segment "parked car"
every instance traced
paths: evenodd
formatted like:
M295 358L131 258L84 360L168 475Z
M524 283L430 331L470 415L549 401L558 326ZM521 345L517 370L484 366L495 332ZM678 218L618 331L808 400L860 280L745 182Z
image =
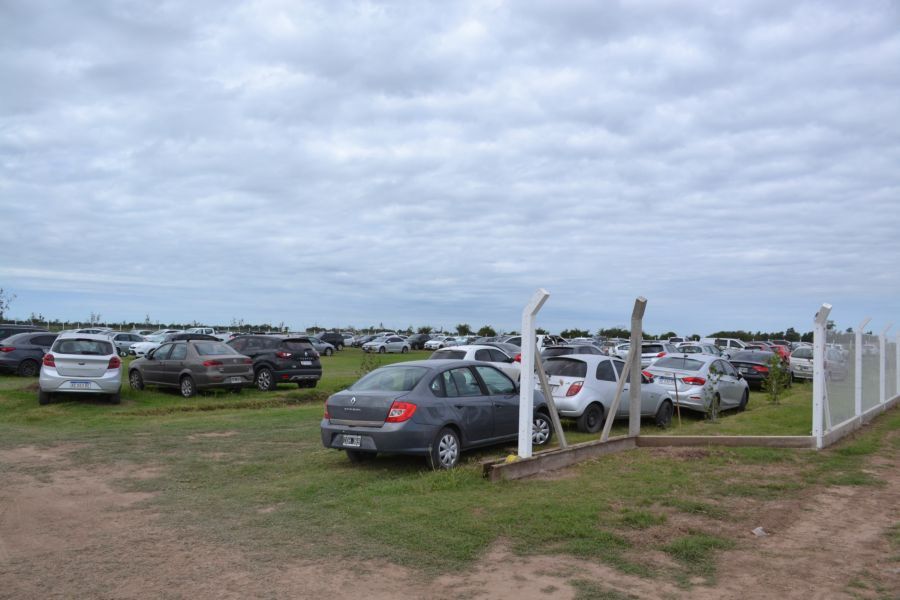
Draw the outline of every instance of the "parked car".
M547 346L541 351L540 356L542 360L558 356L577 354L603 355L600 349L588 344L571 345Z
M427 334L414 334L406 339L412 350L423 350L425 347L425 343L431 339L431 336Z
M361 462L372 459L379 453L394 453L426 456L433 469L450 469L458 464L461 452L475 447L513 442L518 438L519 398L517 385L501 371L490 365L469 361L424 360L400 363L373 370L348 389L328 397L321 426L322 446L345 451L352 462ZM536 447L549 444L553 431L546 402L540 393L535 393L532 432L532 442Z
M765 382L770 375L772 358L776 356L778 357L779 368L789 369L789 366L784 366L780 354L773 351L760 350L751 348L747 350L737 352L732 355L729 361L738 371L746 381L750 387L762 388Z
M368 334L364 335L356 336L353 341L352 344L353 347L360 347L364 344L375 339L380 336L372 334Z
M234 350L252 359L253 367L253 380L257 388L264 392L274 390L279 383L295 383L301 388L314 388L323 375L318 353L311 344L308 336L294 337L255 336L241 336L227 342Z
M345 346L345 338L341 333L335 332L324 332L314 336L319 340L331 345L333 349L339 350L343 350Z
M154 330L142 329L132 329L129 333L135 334L140 336L143 338L154 333Z
M32 377L39 375L44 354L49 351L58 334L41 331L30 331L9 336L0 343L0 372L14 374L21 376Z
M677 345L685 342L689 340L683 337L670 337L665 341L667 341L672 344Z
M112 331L107 334L114 344L120 357L125 357L132 353L131 350L131 346L137 343L144 342L144 337L137 334L122 332Z
M435 351L428 360L459 360L478 361L490 364L502 371L517 383L520 376L520 362L515 361L515 356L511 356L498 348L485 345L463 345L449 348L445 348Z
M75 330L75 333L80 334L105 334L112 331L112 328L106 327L90 327L88 328L83 328Z
M736 408L740 411L745 409L749 401L749 386L737 369L726 360L718 357L702 354L689 355L677 354L663 357L645 370L654 377L654 382L665 388L680 406L688 409L705 413L714 402L721 410Z
M446 341L449 339L452 340L452 336L440 334L436 335L433 335L430 340L426 341L424 344L424 350L435 350L446 347L447 345ZM450 345L454 345L451 341Z
M600 431L613 403L619 379L626 363L618 359L602 355L567 355L548 358L544 365L550 387L560 417L575 419L579 431L593 433ZM642 374L641 399L641 416L653 416L657 424L664 427L670 423L673 412L674 403L666 389L652 382L646 375ZM615 418L627 418L630 410L629 396L623 392ZM626 382L623 390L628 391L630 384Z
M771 344L766 342L751 342L746 345L746 350L760 350L775 353L785 362L788 362L790 357L790 351L787 347L775 344Z
M813 380L813 348L806 346L796 348L791 354L789 361L789 366L791 371L791 375L794 380Z
M11 336L25 332L48 332L48 330L42 327L30 325L6 324L0 324L0 342Z
M735 352L745 349L746 345L742 340L731 338L704 338L699 341L706 343L710 343L718 347L726 356L730 356Z
M641 367L645 368L652 364L657 360L669 354L677 352L677 348L668 342L650 341L643 341L641 349ZM626 360L630 347L630 342L616 346L615 355L622 360Z
M394 335L373 340L363 345L362 348L364 352L371 352L384 353L388 352L397 353L406 353L410 351L410 347L406 340L399 336Z
M224 342L215 338L207 340L192 339L167 342L148 353L145 357L134 360L129 367L129 385L136 390L142 390L147 385L178 389L183 397L188 398L203 390L221 388L239 391L244 387L253 383L253 361L249 357L241 355Z
M724 356L721 350L717 347L715 345L698 342L685 342L676 346L676 353L681 354L707 354L707 355L720 357Z
M106 394L113 403L120 403L121 374L121 363L114 346L107 336L99 334L88 334L66 333L58 336L51 346L50 351L43 356L40 372L38 402L43 405L48 404L55 394Z

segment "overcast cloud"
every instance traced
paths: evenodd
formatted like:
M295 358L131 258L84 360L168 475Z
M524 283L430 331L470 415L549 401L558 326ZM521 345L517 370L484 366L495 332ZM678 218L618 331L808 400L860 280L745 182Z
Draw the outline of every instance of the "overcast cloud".
M723 328L808 329L819 303L832 302L841 328L872 314L877 329L900 314L900 4L894 1L828 2L526 1L460 2L115 2L0 0L0 205L3 214L0 286L17 295L10 314L21 318L33 311L73 321L98 311L106 319L230 322L232 318L306 325L484 325L518 330L521 308L538 286L552 293L538 324L553 330L625 324L636 295L648 297L647 330L704 333Z

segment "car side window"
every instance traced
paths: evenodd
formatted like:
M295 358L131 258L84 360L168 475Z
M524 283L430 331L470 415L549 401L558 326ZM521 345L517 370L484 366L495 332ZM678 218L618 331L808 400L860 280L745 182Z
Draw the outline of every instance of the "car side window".
M482 390L472 371L468 367L452 369L447 372L455 387L460 397L474 396L478 396L482 395ZM450 395L448 387L448 396ZM447 380L445 378L445 385Z
M262 341L258 338L246 338L246 350L257 350L262 349L263 345L262 346Z
M183 343L173 345L169 360L184 360L186 356L187 344Z
M239 338L235 340L229 345L234 349L239 352L243 351L246 344L245 340Z
M604 360L598 363L596 371L596 378L601 381L617 382L611 361Z
M447 397L442 384L442 378L440 375L435 377L430 384L430 388L433 394L438 397Z
M159 347L153 354L154 359L159 360L166 360L168 356L172 349L173 344L166 344Z
M499 350L491 349L489 352L491 358L491 362L508 362L509 358Z
M491 395L506 395L515 394L516 390L515 385L508 377L496 369L491 367L476 366L475 368L483 380Z
M709 370L710 374L715 375L720 375L724 374L724 369L722 361L715 361L710 365Z
M620 360L613 360L612 362L616 370L618 377L621 377L622 374L624 369L624 362Z
M51 336L43 335L45 336L37 336L31 339L31 344L39 346L51 346L56 336L49 335Z
M458 390L454 379L453 379L451 371L446 371L441 374L442 386L445 392L445 397L458 397L460 394Z
M474 356L474 359L480 361L491 362L492 358L490 352L485 349L477 350Z

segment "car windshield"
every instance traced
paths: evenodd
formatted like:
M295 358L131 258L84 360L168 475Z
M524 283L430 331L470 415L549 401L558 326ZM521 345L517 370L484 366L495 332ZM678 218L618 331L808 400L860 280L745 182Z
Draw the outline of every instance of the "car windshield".
M384 391L403 392L412 390L416 385L429 370L425 367L413 366L392 366L378 369L370 373L352 385L349 389L355 391Z
M66 339L64 340L59 340L54 347L53 351L60 354L83 355L108 355L113 353L112 346L109 342L86 339Z
M587 365L583 361L566 358L552 358L548 360L544 366L545 371L548 376L577 377L585 378L587 370Z
M656 361L653 365L654 367L665 368L688 371L700 371L705 363L701 360L697 360L684 357L672 356L668 356Z
M440 350L431 355L430 359L449 359L460 360L465 359L466 353L465 351L455 350Z
M193 344L196 351L200 356L225 355L232 355L237 353L233 348L222 342L197 342Z

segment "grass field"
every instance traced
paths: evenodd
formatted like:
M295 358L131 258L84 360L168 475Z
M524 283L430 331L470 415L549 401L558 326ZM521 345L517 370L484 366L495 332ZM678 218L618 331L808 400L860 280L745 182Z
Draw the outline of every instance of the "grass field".
M158 477L121 481L126 488L157 492L150 502L166 523L220 543L233 544L263 556L305 553L351 559L379 558L417 566L432 574L463 569L499 538L507 541L516 553L568 554L598 560L628 573L672 579L687 584L691 577L714 578L714 555L737 544L735 525L763 503L795 498L817 484L877 486L880 480L864 468L866 458L883 447L887 433L900 427L900 415L894 410L863 434L829 452L752 449L693 450L684 453L642 449L589 461L550 477L491 485L482 479L478 461L515 452L508 446L464 454L461 466L452 472L430 472L419 457L384 457L365 465L351 465L342 453L322 448L318 430L325 396L355 381L363 358L358 350L348 350L323 360L325 377L315 391L286 386L273 393L212 394L186 400L172 392L123 390L121 406L95 401L64 401L38 406L35 379L0 377L0 447L72 445L71 458L81 465L122 465L158 468ZM667 433L684 434L810 434L810 385L795 385L777 406L754 393L746 413L726 413L716 424L686 413ZM423 357L428 353L374 357L380 364ZM569 424L567 434L573 443L596 437L575 432ZM646 434L659 431L645 420ZM648 554L669 557L663 561L648 558ZM32 467L8 466L26 471Z

